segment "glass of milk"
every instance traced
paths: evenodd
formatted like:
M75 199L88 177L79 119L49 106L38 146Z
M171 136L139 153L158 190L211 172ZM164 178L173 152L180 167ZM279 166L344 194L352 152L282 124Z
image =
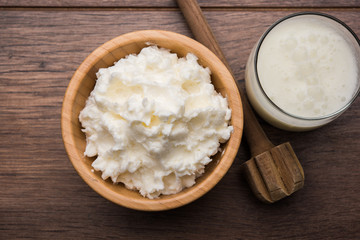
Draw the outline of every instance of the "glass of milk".
M343 113L351 104L359 94L360 84L359 70L360 66L360 42L357 36L349 27L339 20L331 16L321 13L304 12L293 14L281 19L272 25L262 36L253 49L249 57L246 68L245 77L246 88L249 100L258 114L271 124L284 130L297 131L311 130L329 123Z

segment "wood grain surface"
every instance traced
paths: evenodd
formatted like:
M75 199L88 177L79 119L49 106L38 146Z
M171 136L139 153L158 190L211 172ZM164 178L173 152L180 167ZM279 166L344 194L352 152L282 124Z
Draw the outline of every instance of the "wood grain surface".
M151 0L153 1L145 0L108 0L104 1L92 0L65 0L61 1L55 0L0 0L0 6L23 7L41 7L45 6L50 7L123 7L145 7L149 8L154 7L177 7L176 0ZM211 0L199 0L198 2L201 7L219 8L250 7L258 8L261 7L322 7L330 8L345 7L360 7L360 0L348 0L344 1L334 0L300 0L296 1L292 0L279 0L277 1L269 0Z
M116 1L106 1L101 4L86 0L87 8L95 5L96 9L71 7L72 1L64 1L66 7L59 9L51 8L57 1L28 1L35 6L25 9L27 1L1 1L0 20L0 239L109 239L113 238L120 239L360 239L360 166L359 162L360 148L360 98L356 100L352 107L332 123L312 132L292 133L277 129L261 121L265 131L274 145L290 141L304 169L306 179L304 188L292 195L272 205L263 204L254 197L240 172L240 165L251 157L246 141L242 141L237 157L229 171L216 187L204 196L189 205L169 211L152 213L135 211L115 205L97 194L78 176L67 156L62 142L60 126L60 114L63 97L70 78L85 57L101 44L121 34L141 29L159 29L173 31L192 37L184 19L172 1L163 1L170 9L157 7L163 4L159 1L132 1L134 5L155 7L134 9L120 8L109 11L105 5ZM298 6L302 1L280 1L279 8L274 8L272 1L251 1L253 8L238 8L241 1L199 1L205 6L215 6L210 9L204 9L204 13L227 58L236 78L243 84L245 63L252 47L265 29L277 19L300 9L289 6ZM301 7L305 10L314 10L314 4L322 4L316 10L331 14L341 19L360 36L360 1L303 1ZM79 6L85 5L85 1L75 1ZM226 4L227 8L221 8L220 4Z

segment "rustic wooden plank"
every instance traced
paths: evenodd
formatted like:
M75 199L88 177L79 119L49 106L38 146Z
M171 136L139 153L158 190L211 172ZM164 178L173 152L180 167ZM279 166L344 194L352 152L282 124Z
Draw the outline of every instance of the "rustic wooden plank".
M138 212L120 207L102 198L89 188L77 175L67 157L61 140L60 119L62 99L67 85L76 68L91 51L104 42L120 34L141 29L161 29L173 31L192 36L180 12L172 10L155 11L151 10L131 11L45 11L27 11L0 11L0 171L0 239L51 239L110 238L139 239L143 238L174 239L315 239L359 239L360 210L358 204L360 171L358 162L360 126L360 99L342 116L331 124L312 132L302 133L292 133L281 131L263 123L266 132L275 144L290 140L305 170L305 187L290 197L272 205L264 205L256 200L239 172L240 164L251 157L244 140L241 146L237 158L225 178L211 191L202 198L187 206L167 212L153 213ZM243 82L245 63L250 50L265 29L275 20L293 11L224 11L206 11L205 14L238 80ZM354 10L328 11L350 25L356 33L360 35L359 12Z
M62 1L52 0L0 0L0 6L5 7L45 7L107 7L159 7L177 7L175 0L156 0L152 1L146 0L124 0L120 1L114 0L103 1L89 0L66 0ZM240 8L245 7L327 7L360 7L360 1L358 0L339 1L335 0L324 0L320 1L316 0L297 0L299 1L285 0L276 1L268 0L244 0L240 1L236 0L198 0L200 7L221 8L232 8L236 7Z

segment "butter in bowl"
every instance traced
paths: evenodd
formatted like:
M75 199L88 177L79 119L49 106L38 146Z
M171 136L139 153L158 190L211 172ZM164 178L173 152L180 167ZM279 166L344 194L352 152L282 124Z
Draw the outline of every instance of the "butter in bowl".
M62 131L65 148L74 167L87 184L104 197L120 205L137 210L156 211L176 208L191 202L203 195L216 185L225 174L234 160L241 140L243 123L240 95L231 74L220 60L208 49L196 41L182 35L166 31L148 30L124 34L102 45L87 57L75 73L70 82L64 98L62 113Z

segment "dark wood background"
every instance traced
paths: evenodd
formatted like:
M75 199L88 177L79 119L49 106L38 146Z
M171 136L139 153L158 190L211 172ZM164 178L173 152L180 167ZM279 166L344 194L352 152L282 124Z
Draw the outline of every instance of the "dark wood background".
M0 239L251 239L360 239L360 99L356 100L350 109L333 123L311 132L293 133L279 130L261 121L271 140L276 144L290 141L302 164L306 175L305 187L291 196L272 205L265 205L254 198L239 171L239 166L250 157L246 141L242 142L236 159L230 170L217 186L203 197L185 207L163 212L139 212L116 205L98 195L79 177L69 161L63 146L60 125L60 118L63 95L74 72L87 55L103 43L121 34L142 29L164 29L192 36L174 0L103 1L7 0L0 0ZM360 36L360 0L330 0L318 1L222 0L199 0L200 4L238 80L243 84L245 64L251 48L266 28L276 20L293 12L312 10L328 13L342 19Z

